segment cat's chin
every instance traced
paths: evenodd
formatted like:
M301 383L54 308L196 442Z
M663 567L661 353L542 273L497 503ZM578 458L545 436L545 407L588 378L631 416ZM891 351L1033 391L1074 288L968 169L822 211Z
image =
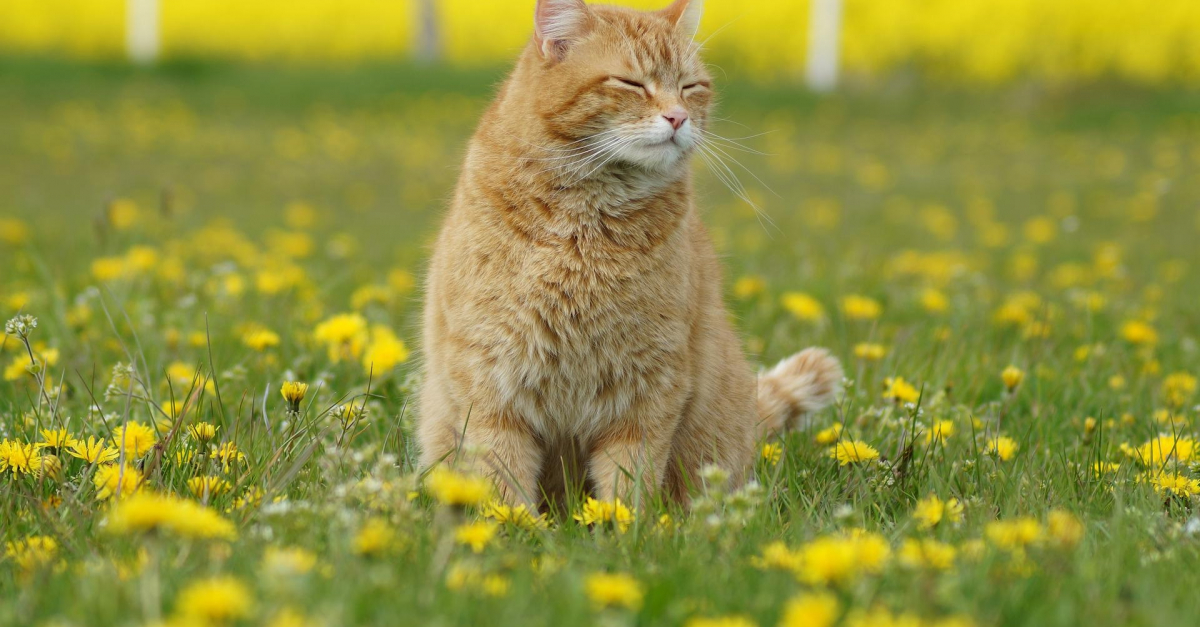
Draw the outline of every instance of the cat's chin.
M671 140L654 144L632 146L624 150L621 156L621 160L627 163L652 172L666 173L673 170L683 163L687 154L687 150Z

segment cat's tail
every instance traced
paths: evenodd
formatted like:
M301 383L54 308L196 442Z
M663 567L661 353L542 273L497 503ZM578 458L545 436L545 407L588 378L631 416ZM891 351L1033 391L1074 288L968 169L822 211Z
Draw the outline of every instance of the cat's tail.
M809 348L782 360L772 368L759 373L757 385L758 435L761 440L796 427L802 417L825 408L833 402L841 390L844 373L839 360L823 348Z

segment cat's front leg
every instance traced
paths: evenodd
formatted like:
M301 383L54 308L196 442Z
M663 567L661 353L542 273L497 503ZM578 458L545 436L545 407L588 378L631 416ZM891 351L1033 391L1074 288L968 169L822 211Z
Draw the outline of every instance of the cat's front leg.
M545 454L542 444L527 423L507 412L494 411L475 413L469 417L465 430L464 448L473 452L475 465L480 471L493 477L501 499L509 505L525 504L534 512L540 497L537 482Z
M623 499L630 502L637 496L633 491L638 488L647 495L653 495L661 487L670 453L672 435L678 420L673 417L662 416L658 419L640 419L618 422L605 429L592 443L588 469L598 497L604 500Z

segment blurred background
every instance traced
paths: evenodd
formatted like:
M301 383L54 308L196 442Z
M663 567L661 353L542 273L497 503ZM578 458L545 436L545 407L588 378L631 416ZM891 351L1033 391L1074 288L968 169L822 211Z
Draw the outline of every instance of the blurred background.
M825 302L850 289L911 305L912 317L947 310L945 295L922 305L922 289L990 304L1012 288L1054 292L1137 276L1146 284L1193 256L1198 186L1189 175L1199 164L1200 3L1195 0L760 0L708 0L700 35L718 83L724 167L696 163L701 205L745 299L802 286ZM413 288L473 125L531 32L532 0L5 0L0 12L0 243L34 243L0 296L5 311L53 300L48 283L69 294L93 281L167 271L173 251L205 248L206 274L266 277L240 288L274 294L304 286L330 311L362 284L388 284L396 303ZM739 314L773 319L779 308L746 306ZM659 8L668 0L621 0L632 7ZM740 181L730 189L720 181L730 172ZM150 264L130 254L155 250Z

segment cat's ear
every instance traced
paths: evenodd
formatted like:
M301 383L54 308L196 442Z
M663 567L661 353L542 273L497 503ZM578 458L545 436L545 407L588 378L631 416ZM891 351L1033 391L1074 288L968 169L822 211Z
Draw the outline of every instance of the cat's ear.
M662 10L662 14L681 31L693 39L698 31L703 11L704 0L675 0L671 5Z
M592 16L586 4L581 0L538 0L535 9L535 28L534 32L535 42L544 57L556 60L562 60L571 45L585 34L590 27Z

